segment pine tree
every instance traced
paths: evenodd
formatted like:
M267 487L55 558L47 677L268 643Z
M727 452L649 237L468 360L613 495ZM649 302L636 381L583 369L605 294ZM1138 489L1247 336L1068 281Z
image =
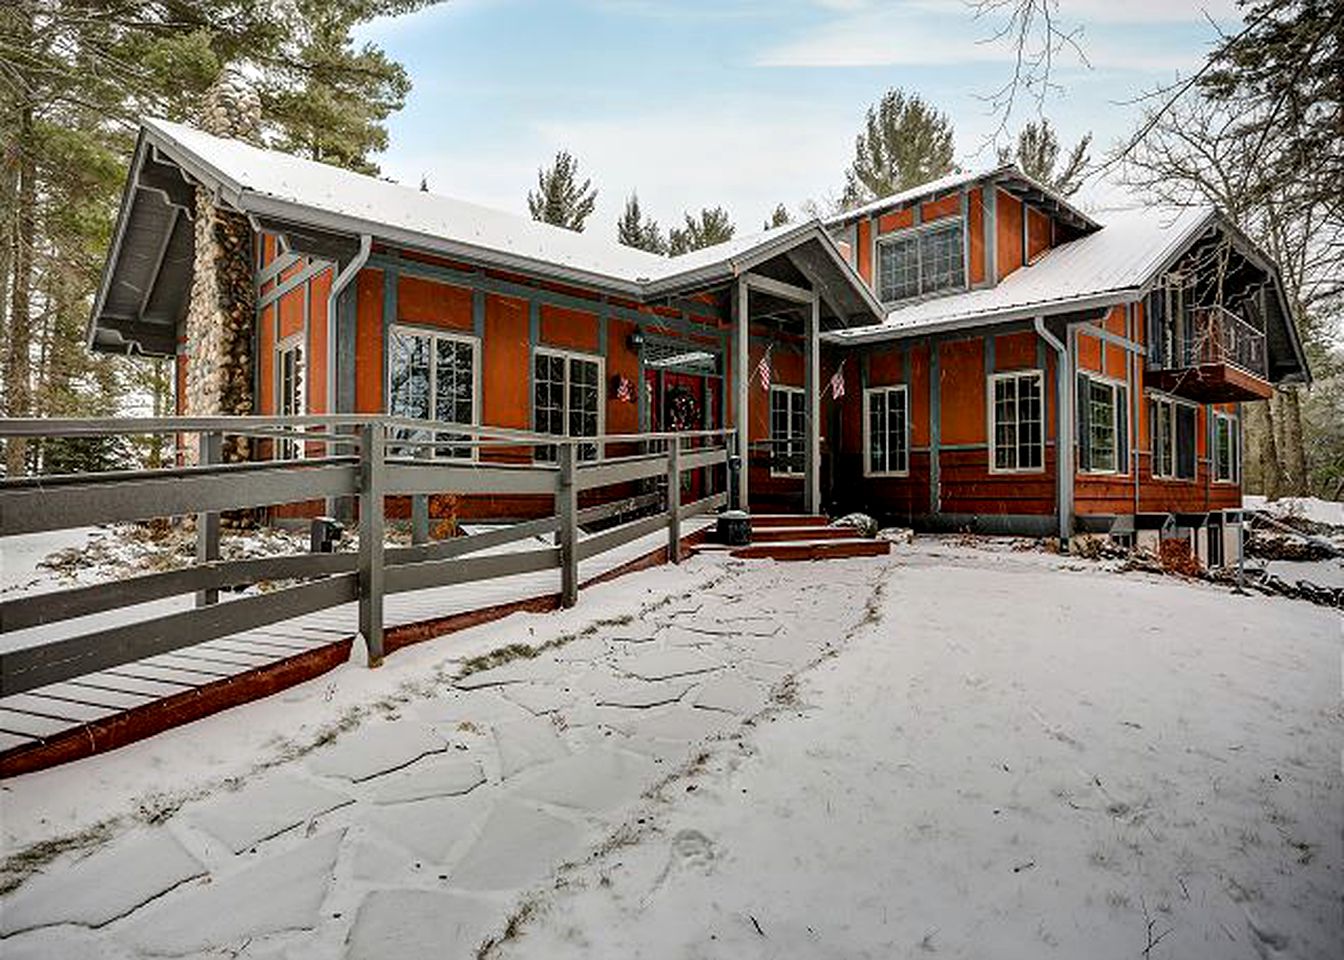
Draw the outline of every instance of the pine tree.
M769 217L764 223L763 229L768 230L792 223L792 218L788 210L785 205L781 203L776 206Z
M583 230L586 220L594 210L598 191L592 188L590 178L579 182L579 167L577 159L567 151L561 150L556 154L552 167L538 169L538 191L528 193L527 202L532 219L579 232Z
M668 243L655 219L643 215L636 193L632 193L628 198L623 212L617 224L617 235L619 243L657 254L666 254L668 250Z
M953 129L949 120L917 95L907 96L901 89L891 89L867 111L863 130L855 138L855 159L845 174L846 182L842 203L847 209L916 186L954 171Z
M1057 136L1048 119L1042 118L1040 123L1028 122L1019 133L1014 148L1001 148L998 155L1000 164L1015 163L1026 175L1066 196L1072 195L1079 189L1090 158L1089 149L1092 138L1091 132L1084 135L1069 153L1062 167L1059 166L1060 146Z
M670 231L669 242L669 253L674 256L711 246L730 240L735 235L735 228L727 212L721 207L703 208L698 216L684 214L685 228L674 228Z

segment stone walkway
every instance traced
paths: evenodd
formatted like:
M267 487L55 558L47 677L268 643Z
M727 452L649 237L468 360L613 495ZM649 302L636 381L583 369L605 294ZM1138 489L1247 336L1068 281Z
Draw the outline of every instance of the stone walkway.
M387 718L370 720L318 750L178 810L164 822L119 835L81 859L61 858L0 901L0 950L7 958L185 956L398 958L474 956L483 940L499 936L526 893L554 882L563 865L584 859L637 817L650 792L693 760L705 739L729 735L788 688L779 682L833 650L863 619L870 598L892 562L886 558L794 564L752 564L707 557L692 561L706 574L706 589L650 605L624 623L599 625L526 658L457 677L440 695L414 701Z

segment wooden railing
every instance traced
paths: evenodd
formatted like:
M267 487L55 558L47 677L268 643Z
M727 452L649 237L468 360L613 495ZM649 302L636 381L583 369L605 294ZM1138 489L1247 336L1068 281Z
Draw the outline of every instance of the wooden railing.
M383 600L389 594L559 569L563 606L577 603L579 562L665 529L670 561L678 562L682 521L725 505L727 492L710 493L691 503L681 503L683 472L729 464L736 434L728 430L570 438L516 431L452 426L452 440L423 442L416 456L389 456L389 431L425 428L423 420L310 416L72 420L0 420L0 438L101 437L116 435L197 435L200 465L0 480L0 537L159 517L196 516L197 562L190 567L0 601L0 635L176 596L195 594L193 609L0 652L0 695L9 695L355 601L371 667L383 658ZM358 503L359 553L307 553L228 561L220 559L220 513L312 501L342 501ZM409 548L385 546L386 497L410 495L422 510L425 497L447 493L552 497L553 514L481 533L433 542L418 534ZM221 463L222 439L228 435L279 441L286 448L324 451L324 456L262 462ZM540 464L433 456L438 448L544 447L557 450L557 462ZM666 479L665 489L579 509L578 493L651 479ZM218 591L274 580L299 580L303 583L220 603ZM658 452L581 462L579 448L596 444L599 451L621 446ZM484 556L480 551L553 533L555 545ZM580 526L655 511L581 538Z

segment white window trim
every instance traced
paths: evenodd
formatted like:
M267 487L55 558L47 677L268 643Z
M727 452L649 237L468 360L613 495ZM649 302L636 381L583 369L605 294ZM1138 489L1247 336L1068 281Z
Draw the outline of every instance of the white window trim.
M426 424L440 424L445 427L460 426L475 428L480 426L482 400L481 381L482 374L480 361L481 349L480 338L468 333L417 323L399 321L391 326L392 331L401 330L412 336L422 336L471 344L473 373L472 420L465 424L455 421L442 421L432 418L425 420ZM436 355L431 342L430 411L437 409L437 380L433 365L437 363ZM391 352L385 357L385 410L391 415ZM472 445L469 457L447 458L452 460L473 462L478 461L480 448ZM432 432L453 432L431 427Z
M536 395L534 382L536 365L535 361L538 356L565 358L565 379L563 392L565 433L557 436L569 437L569 399L570 359L597 363L598 369L597 383L598 389L598 437L605 435L606 403L606 376L605 355L543 346L534 346L529 363L529 380L530 394L529 399L530 421L533 432L537 432L536 427ZM597 448L596 461L581 461L594 462L605 459L605 444L594 441ZM534 447L533 460L548 465L555 461L537 460Z
M1113 404L1112 425L1116 438L1116 459L1117 465L1115 469L1098 469L1094 467L1086 469L1077 469L1076 474L1083 476L1130 476L1129 464L1120 464L1119 438L1118 417L1120 403ZM1123 389L1125 393L1125 401L1128 405L1130 389L1127 381L1086 370L1076 371L1090 380L1108 385L1114 390ZM1124 444L1126 451L1132 451L1133 430L1132 417L1127 415L1127 434ZM1074 410L1074 425L1079 422L1079 411ZM1076 388L1073 402L1076 403ZM1125 459L1133 459L1131 454Z
M988 375L985 400L988 447L988 473L999 475L1026 475L1043 474L1046 470L1046 456L1049 422L1048 398L1046 394L1044 370L1037 368L1025 368L999 372ZM999 380L1032 377L1039 383L1041 402L1041 463L1039 467L997 468L997 439L995 401L995 385Z
M876 220L874 220L873 263L874 292L884 306L907 304L932 299L970 289L969 271L967 267L965 250L969 235L969 228L965 217L957 215L941 217L937 219L890 231L880 235L876 234ZM950 286L927 292L921 291L908 297L884 300L881 288L881 273L880 258L882 246L941 229L946 229L957 224L961 226L963 255L963 283L959 286ZM922 283L922 256L919 262L919 275Z
M863 452L863 476L868 477L908 477L910 473L910 419L909 394L907 385L902 383L875 387L865 388L863 392L863 428L862 432ZM871 469L871 425L870 402L871 395L878 393L895 393L900 392L905 414L903 419L904 427L905 469L876 471ZM890 451L888 451L888 462L890 462Z
M288 336L276 342L273 349L273 369L275 408L277 415L306 416L308 409L308 379L309 349L305 329ZM298 411L293 414L282 414L283 368L283 355L296 347L300 349L302 359L300 367L300 387L298 399ZM299 440L289 440L279 439L273 446L273 460L306 459L306 442ZM292 457L282 456L282 451L292 445L294 452Z
M1160 474L1156 472L1156 456L1154 423L1149 423L1149 446L1150 468L1149 472L1151 479L1180 483L1194 483L1198 481L1198 470L1199 462L1197 442L1198 438L1198 413L1200 405L1172 395L1150 390L1145 392L1145 400L1155 400L1161 403L1167 403L1173 406L1171 438L1172 474ZM1195 444L1195 470L1193 477L1181 477L1176 474L1178 451L1176 420L1174 409L1178 405L1187 407L1196 411ZM1144 416L1148 413L1146 402L1144 408Z
M775 463L776 459L773 429L773 398L776 391L801 396L805 396L805 388L773 383L770 388L770 402L768 410L769 422L768 437L771 441L770 458L770 477L797 479L805 476L804 472L796 472L776 469ZM792 418L792 401L790 401L789 417ZM805 398L804 399L804 417L806 417ZM805 422L803 430L807 431ZM804 444L806 439L804 434Z
M1212 482L1228 486L1239 486L1241 482L1241 472L1242 462L1239 450L1235 456L1229 449L1229 465L1232 469L1230 477L1222 478L1218 477L1217 440L1217 425L1221 419L1229 422L1229 446L1231 447L1234 437L1240 443L1239 416L1210 409L1211 428L1210 433L1210 469ZM1238 425L1235 431L1233 425Z

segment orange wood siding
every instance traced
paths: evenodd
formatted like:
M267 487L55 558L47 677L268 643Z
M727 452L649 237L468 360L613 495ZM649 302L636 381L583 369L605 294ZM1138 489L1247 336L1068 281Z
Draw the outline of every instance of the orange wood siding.
M925 223L944 218L959 215L961 200L959 192L934 201L925 202L921 206L921 221Z
M540 339L543 345L588 352L597 352L599 348L599 322L597 314L544 304L540 307Z
M308 391L308 410L315 415L327 413L327 301L332 280L331 271L327 271L312 279L310 286L309 319L309 342L307 375Z
M1037 339L1036 334L1031 331L1011 334L999 335L995 338L995 371L1001 371L1036 368L1038 364Z
M355 412L377 414L384 410L383 370L383 327L384 279L382 270L365 268L355 280L357 304L355 380Z
M486 298L484 342L482 346L482 382L488 385L482 400L482 422L496 426L530 430L531 398L528 394L531 364L529 344L529 309L526 300L490 294Z
M986 255L984 239L984 214L982 192L978 187L968 192L968 222L966 228L969 234L970 254L970 283L975 284L982 283L986 277Z
M858 271L861 277L871 285L873 284L871 223L867 220L860 220L857 224L857 242L858 246L857 257Z
M645 388L640 382L638 355L627 344L636 327L636 323L612 317L607 323L606 370L607 383L602 385L607 399L606 431L613 434L634 433L639 431L638 401L622 402L613 397L610 385L617 376L623 376L633 384L636 398Z
M997 248L996 261L998 277L1000 281L1022 265L1022 203L1004 191L996 191L996 242Z
M877 348L869 355L868 376L868 386L873 387L901 383L904 378L904 353L900 348L884 348Z
M911 346L910 418L911 422L911 447L927 447L930 442L930 378L929 347L925 344Z
M302 332L304 324L304 288L300 286L282 295L279 300L279 336L282 341L289 337Z
M914 225L914 219L913 208L905 208L889 212L881 216L878 221L879 234L887 233L895 230L908 228Z
M257 384L258 388L257 409L262 415L274 415L276 410L275 389L275 369L274 365L275 341L274 335L276 304L271 304L259 311L258 318L257 358L258 368Z
M941 345L939 356L941 417L940 438L943 444L982 443L986 441L984 347L982 338L971 340L953 341Z
M401 274L398 280L396 321L433 326L452 330L473 331L472 293L470 289L415 276Z
M1028 246L1028 255L1029 261L1033 261L1049 249L1051 245L1052 235L1052 222L1049 216L1032 208L1028 208L1027 216Z
M1101 372L1101 341L1096 337L1080 331L1077 335L1077 367L1080 371Z

